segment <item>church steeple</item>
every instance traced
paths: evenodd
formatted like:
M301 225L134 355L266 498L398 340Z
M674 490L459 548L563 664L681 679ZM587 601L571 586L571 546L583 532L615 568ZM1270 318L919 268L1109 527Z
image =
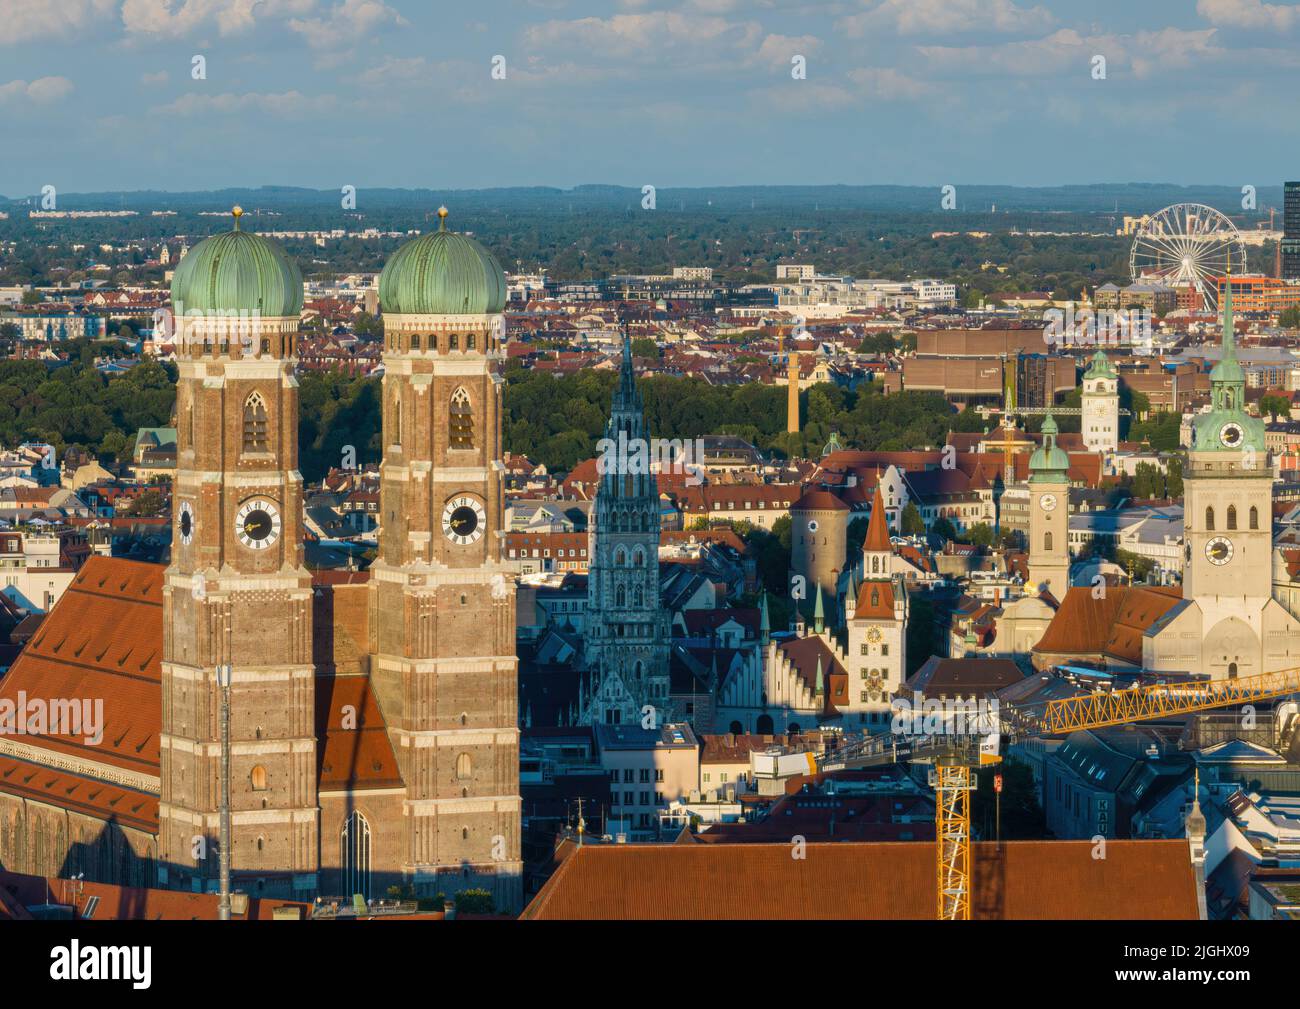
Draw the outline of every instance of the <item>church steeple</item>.
M862 576L864 580L888 580L891 576L891 567L892 549L883 494L879 482L875 488L867 532L863 542L862 555Z

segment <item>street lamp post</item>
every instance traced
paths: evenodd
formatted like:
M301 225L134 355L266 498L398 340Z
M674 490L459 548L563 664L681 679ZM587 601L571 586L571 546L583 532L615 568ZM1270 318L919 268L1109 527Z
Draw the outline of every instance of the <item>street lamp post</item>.
M216 666L217 681L221 692L221 789L220 812L219 869L220 876L218 913L219 920L231 920L230 871L231 867L230 768L230 688L232 667L228 663Z

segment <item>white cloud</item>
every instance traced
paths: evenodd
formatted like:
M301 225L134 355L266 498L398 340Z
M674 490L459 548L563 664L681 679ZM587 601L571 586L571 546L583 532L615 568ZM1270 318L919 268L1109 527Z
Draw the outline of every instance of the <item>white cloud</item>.
M935 86L911 77L893 68L863 68L849 72L848 77L860 90L865 96L885 100L910 100L920 98L934 91Z
M969 76L1058 77L1069 67L1085 77L1090 74L1092 56L1099 55L1106 57L1108 71L1128 67L1137 77L1145 77L1159 70L1185 69L1191 66L1223 59L1227 52L1214 44L1215 29L1195 31L1167 28L1154 32L1141 32L1131 35L1084 36L1072 29L1062 29L1044 38L982 46L953 47L921 46L916 50L932 71L940 75Z
M3 29L0 33L0 45L24 42L44 38L73 38L88 28L92 21L107 16L113 9L115 0L5 0L3 7Z
M589 59L604 59L621 62L628 61L660 65L676 56L705 59L756 47L763 34L761 26L754 22L731 22L724 18L671 11L645 14L621 14L605 19L590 17L567 21L551 20L525 29L524 40L529 47L546 50L566 50Z
M31 81L13 80L0 86L0 104L13 105L28 103L43 105L54 103L65 97L74 90L74 85L69 79L59 76L49 76Z
M395 10L379 0L344 0L329 11L325 17L288 20L289 28L303 36L312 49L336 49L349 46L380 27L408 25L407 21Z
M1269 4L1256 0L1199 0L1196 11L1213 25L1237 28L1288 31L1300 23L1300 7L1292 5Z
M186 117L213 114L232 114L246 112L257 112L276 117L298 117L303 115L324 114L337 110L337 100L333 95L306 96L295 90L278 93L226 93L215 95L189 93L168 104L154 107L151 112L155 114Z
M163 70L155 73L145 73L141 75L140 82L144 85L149 86L166 84L170 79L169 71Z
M1048 30L1055 22L1054 16L1044 6L1020 7L1010 0L884 0L872 9L844 17L836 25L850 37L859 38L875 30L890 29L901 35L941 35L977 32L1011 34L1032 34Z
M260 21L305 15L314 12L317 0L179 0L124 0L121 13L124 28L128 33L146 36L177 38L215 26L221 36L236 35L252 28Z

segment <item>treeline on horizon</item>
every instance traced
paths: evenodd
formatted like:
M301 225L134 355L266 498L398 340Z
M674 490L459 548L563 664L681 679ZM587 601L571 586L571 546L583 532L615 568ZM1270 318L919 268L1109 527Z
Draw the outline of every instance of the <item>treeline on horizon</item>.
M654 375L639 380L651 436L666 439L693 439L705 434L735 434L776 457L819 458L834 433L845 449L897 451L941 447L949 431L984 432L994 423L970 410L958 412L938 393L908 391L885 396L877 383L865 383L853 391L829 384L816 385L801 393L801 430L786 432L787 389L758 383L715 386L701 379ZM147 360L110 379L93 367L96 354L120 355L121 344L73 341L70 362L53 367L38 361L0 360L0 440L6 448L28 440L52 443L61 458L69 447L84 448L107 462L130 457L139 428L171 426L175 399L176 366ZM597 455L597 443L603 435L617 374L593 369L559 377L514 363L507 367L503 438L505 451L523 455L557 473ZM300 374L299 469L313 483L352 457L359 464L377 464L381 457L381 380L334 371ZM1125 393L1123 402L1135 415L1126 436L1163 451L1177 451L1179 417L1173 413L1142 419L1148 408L1145 397ZM1078 417L1063 417L1062 430L1078 430ZM1065 405L1077 405L1077 390L1065 397ZM1027 425L1034 431L1042 422L1037 417Z

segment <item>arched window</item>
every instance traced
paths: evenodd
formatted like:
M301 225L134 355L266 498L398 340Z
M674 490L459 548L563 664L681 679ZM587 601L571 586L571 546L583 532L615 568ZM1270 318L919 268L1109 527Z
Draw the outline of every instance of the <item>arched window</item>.
M466 350L476 350L476 334L471 333L466 336Z
M1238 674L1238 670L1237 663L1234 662L1229 664L1228 669L1228 679L1235 679Z
M615 600L617 606L622 607L626 605L626 589L622 584L616 587Z
M1229 505L1227 512L1227 522L1226 526L1227 530L1237 530L1237 514L1235 505Z
M638 546L633 553L632 564L636 567L642 567L645 562L644 552Z
M250 775L251 788L256 791L266 790L267 786L267 772L263 766L259 765L252 768Z
M259 392L255 391L246 398L243 410L243 452L268 452L268 414L265 403Z
M744 731L743 726L739 721L732 721L729 726L729 730L732 734L739 735L743 734Z
M1251 506L1249 513L1249 528L1252 530L1258 530L1259 527L1258 522L1259 520L1257 507Z
M880 602L879 589L873 588L871 595L871 606L874 607L878 606Z
M1208 531L1214 531L1215 527L1214 512L1212 507L1207 506L1205 516L1205 529Z
M615 556L615 566L624 566L626 563L626 553L623 547L620 546L616 551Z
M462 840L468 840L469 836L469 827L462 827Z
M421 350L421 339L420 335L416 334L411 336L411 350Z
M634 605L641 608L644 604L643 588L639 585L634 588Z
M449 350L457 350L459 347L459 337L456 333L449 336Z
M458 780L466 780L472 778L472 759L468 753L463 752L458 755L456 763L456 776Z
M1046 531L1044 534L1044 551L1050 551L1053 549L1053 540L1051 531Z
M341 871L345 894L360 894L367 899L370 895L370 867L371 859L370 828L367 820L359 811L353 810L343 823L340 834Z
M879 573L879 556L872 556L872 573Z
M455 449L472 449L474 445L473 416L469 395L463 387L457 387L451 398L449 412L450 448Z

